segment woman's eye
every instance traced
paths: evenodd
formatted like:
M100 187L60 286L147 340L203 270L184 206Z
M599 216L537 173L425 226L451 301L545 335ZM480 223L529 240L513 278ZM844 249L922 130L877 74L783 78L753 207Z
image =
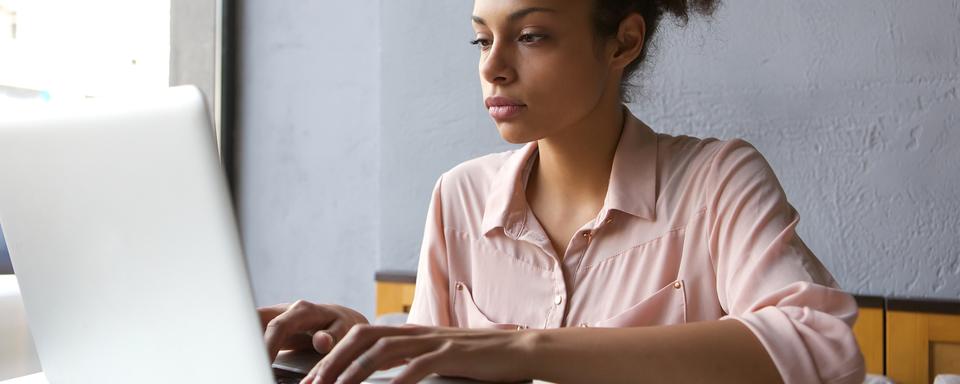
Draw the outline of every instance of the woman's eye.
M477 38L477 39L470 41L470 44L477 46L479 46L481 50L486 50L491 45L491 41L488 39L481 38Z
M535 43L540 41L546 38L547 36L543 34L536 34L530 33L526 34L522 34L517 40L523 43Z

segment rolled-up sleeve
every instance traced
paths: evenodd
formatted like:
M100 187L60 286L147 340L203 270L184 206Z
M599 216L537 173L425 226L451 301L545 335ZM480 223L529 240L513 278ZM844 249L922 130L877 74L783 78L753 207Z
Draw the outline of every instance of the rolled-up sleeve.
M441 176L435 185L428 210L419 259L414 298L407 321L410 324L430 326L451 326L451 319L449 305L450 289L448 269L447 250L444 234L441 189L443 177Z
M723 319L735 319L746 325L763 345L786 383L861 383L864 378L864 361L851 329L857 317L857 305L850 295L840 290L835 280L797 235L798 213L789 203L771 167L756 149L744 141L734 140L723 144L713 160L707 182L706 202L710 235L708 247L717 272L717 290L721 306L727 314Z

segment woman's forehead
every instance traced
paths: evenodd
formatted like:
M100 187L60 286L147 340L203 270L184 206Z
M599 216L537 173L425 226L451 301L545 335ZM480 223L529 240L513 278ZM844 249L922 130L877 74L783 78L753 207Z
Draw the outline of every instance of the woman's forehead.
M474 20L504 22L514 21L528 15L536 14L562 18L581 15L592 6L593 0L474 0L473 16Z

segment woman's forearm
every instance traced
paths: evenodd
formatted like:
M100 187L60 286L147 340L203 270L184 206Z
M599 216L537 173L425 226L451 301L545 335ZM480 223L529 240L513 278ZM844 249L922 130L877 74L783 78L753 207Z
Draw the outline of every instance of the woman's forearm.
M773 362L759 341L745 325L734 319L667 326L609 329L567 328L527 332L525 345L531 359L525 366L530 377L558 383L657 383L700 382L723 383L776 383L782 381Z

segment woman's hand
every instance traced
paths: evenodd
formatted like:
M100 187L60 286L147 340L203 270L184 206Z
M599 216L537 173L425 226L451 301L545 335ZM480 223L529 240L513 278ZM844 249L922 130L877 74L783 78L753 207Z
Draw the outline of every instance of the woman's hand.
M301 300L291 304L280 304L257 309L264 332L265 342L268 348L270 361L274 360L281 349L306 349L311 347L318 352L322 354L329 352L347 333L355 324L368 324L367 319L358 312L342 306L315 304Z
M360 383L376 371L407 364L405 370L391 383L416 383L432 372L445 376L461 377L494 382L514 382L527 380L523 364L529 350L531 331L479 330L414 326L409 325L398 327L359 325L350 329L345 338L304 378L303 383Z

